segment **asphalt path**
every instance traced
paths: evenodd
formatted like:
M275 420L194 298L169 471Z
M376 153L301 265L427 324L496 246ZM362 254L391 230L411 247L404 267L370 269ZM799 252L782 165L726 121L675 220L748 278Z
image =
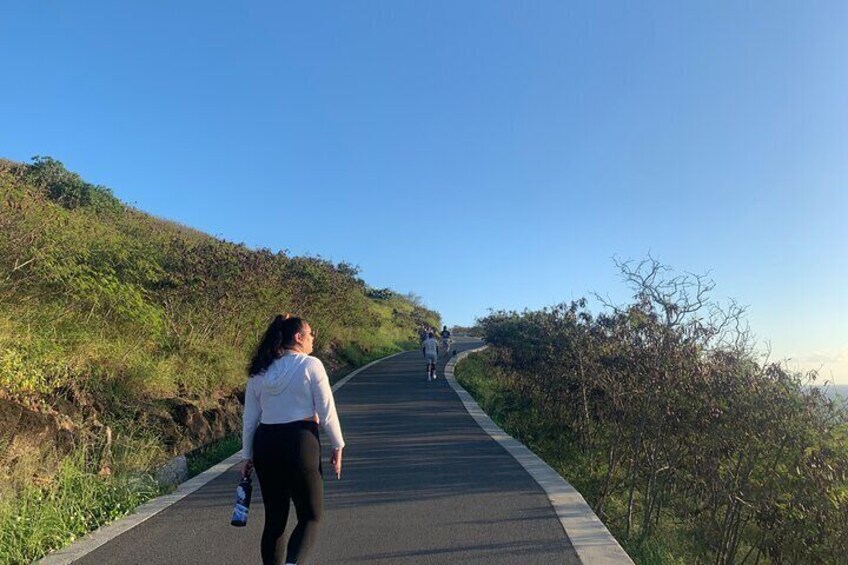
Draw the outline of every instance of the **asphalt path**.
M547 564L576 562L572 548L543 490L509 454L477 426L443 377L444 360L440 360L437 381L427 382L425 364L421 352L408 352L379 363L358 374L334 394L347 444L341 481L330 475L329 448L324 441L325 513L318 542L308 563L444 564L453 562L496 564L505 563ZM235 467L192 494L75 562L82 564L174 564L261 563L258 546L265 512L257 482L247 528L235 528L228 525L239 472ZM479 342L460 339L455 348L460 351L478 346ZM292 511L287 534L296 521Z

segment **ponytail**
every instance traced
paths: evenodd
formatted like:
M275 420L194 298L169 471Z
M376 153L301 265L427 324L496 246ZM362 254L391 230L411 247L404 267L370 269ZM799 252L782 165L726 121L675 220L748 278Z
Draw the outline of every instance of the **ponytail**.
M287 313L283 315L277 315L267 328L254 354L248 367L248 377L264 373L273 362L283 356L285 348L295 344L295 335L303 330L304 323L301 318L294 317Z

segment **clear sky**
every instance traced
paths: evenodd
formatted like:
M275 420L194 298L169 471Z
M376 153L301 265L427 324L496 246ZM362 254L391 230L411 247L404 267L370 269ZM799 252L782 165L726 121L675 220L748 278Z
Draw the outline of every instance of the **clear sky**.
M682 271L712 271L718 299L732 297L749 307L748 321L762 342L770 341L774 357L792 357L800 368L822 367L824 376L848 382L848 2L683 2L443 1L322 2L154 0L144 2L29 0L0 4L0 156L20 160L48 154L138 208L236 242L359 264L368 284L418 294L450 324L469 324L490 309L534 309L598 292L623 303L629 297L610 259L653 256Z

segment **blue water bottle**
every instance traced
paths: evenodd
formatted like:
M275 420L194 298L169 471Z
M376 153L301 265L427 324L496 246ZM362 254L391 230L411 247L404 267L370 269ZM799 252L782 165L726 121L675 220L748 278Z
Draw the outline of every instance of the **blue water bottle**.
M251 474L247 473L242 478L236 490L236 499L231 521L231 525L238 527L244 527L247 523L248 515L252 492L252 483Z

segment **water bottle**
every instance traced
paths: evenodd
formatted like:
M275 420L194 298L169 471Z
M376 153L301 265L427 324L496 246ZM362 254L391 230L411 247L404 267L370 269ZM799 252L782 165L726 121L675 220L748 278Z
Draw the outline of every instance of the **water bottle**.
M246 526L251 498L252 492L252 481L250 473L243 476L236 490L236 499L231 521L231 525L238 527Z

